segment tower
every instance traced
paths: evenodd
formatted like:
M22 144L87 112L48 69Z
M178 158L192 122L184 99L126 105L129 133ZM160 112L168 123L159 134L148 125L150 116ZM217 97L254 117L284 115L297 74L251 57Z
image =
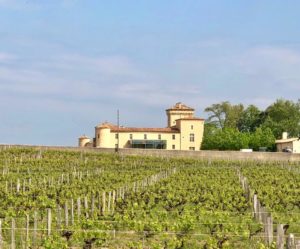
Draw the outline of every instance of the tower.
M83 134L80 138L79 136L79 147L86 147L87 145L87 144L91 143L91 139L88 137L84 135Z
M166 110L166 112L168 119L168 127L171 127L176 125L176 121L177 119L186 118L193 118L194 116L194 109L185 105L180 102L178 102L172 107Z

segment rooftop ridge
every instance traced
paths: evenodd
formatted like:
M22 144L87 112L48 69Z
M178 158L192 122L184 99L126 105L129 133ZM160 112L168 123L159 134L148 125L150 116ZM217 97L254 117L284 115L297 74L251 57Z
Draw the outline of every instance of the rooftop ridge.
M190 111L194 111L194 108L192 108L186 105L181 102L177 102L175 105L170 108L167 109L167 111L174 110L183 110Z

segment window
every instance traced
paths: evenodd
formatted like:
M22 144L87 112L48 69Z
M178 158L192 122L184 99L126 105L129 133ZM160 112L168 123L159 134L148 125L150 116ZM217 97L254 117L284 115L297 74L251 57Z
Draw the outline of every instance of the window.
M100 138L100 134L97 135L98 139Z
M195 150L195 147L189 147L189 150Z
M194 127L192 126L194 125L191 125L191 129L192 131Z
M118 144L115 144L115 148L118 148Z
M194 138L195 140L194 135L193 133L190 133L190 142L194 142Z
M116 135L115 133L115 137L117 140L119 136L118 132Z
M173 140L175 140L175 134L173 134L172 137Z
M172 145L172 149L175 149L175 145Z
M131 141L131 146L132 148L149 149L166 149L167 145L167 141L165 140L146 140L136 139Z
M129 137L132 141L133 138L133 135L131 134L130 133Z
M161 140L161 134L158 134L158 139Z
M144 134L144 139L147 139L147 134Z

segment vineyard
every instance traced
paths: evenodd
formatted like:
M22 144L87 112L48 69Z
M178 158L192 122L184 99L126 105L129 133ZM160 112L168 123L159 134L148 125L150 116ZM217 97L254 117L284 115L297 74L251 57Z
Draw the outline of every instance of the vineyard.
M178 159L130 156L121 156L117 154L103 154L92 152L51 151L25 148L3 148L0 152L0 249L35 248L101 248L126 249L145 248L149 249L238 248L290 248L299 248L300 232L300 166L291 164L252 162L209 161L190 159Z

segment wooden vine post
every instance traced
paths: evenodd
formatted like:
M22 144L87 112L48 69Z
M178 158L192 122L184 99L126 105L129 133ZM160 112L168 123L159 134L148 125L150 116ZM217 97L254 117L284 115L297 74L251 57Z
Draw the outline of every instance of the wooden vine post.
M294 244L295 244L294 234L293 236L293 234L289 234L287 241L287 249L292 249Z
M273 220L271 216L269 216L268 218L267 216L266 223L267 227L266 230L267 242L269 246L272 244L273 240Z
M68 205L66 201L65 204L64 208L65 214L65 225L67 228L69 224L68 209Z
M20 190L20 179L18 177L17 182L17 187L16 188L18 194Z
M104 191L102 194L102 215L105 215L106 209L106 194Z
M277 249L284 249L284 231L282 223L281 225L280 223L277 227L277 244L276 242Z
M16 249L15 244L15 222L14 218L12 218L11 223L11 249Z
M253 217L257 220L261 222L262 222L263 226L264 235L266 244L270 246L273 242L273 221L271 213L268 212L265 207L261 206L260 202L256 194L254 194L249 185L247 178L243 176L239 170L237 170L238 176L243 189L245 191L247 199L251 202L252 200L253 208Z
M75 200L71 199L71 225L74 225L74 201Z
M61 208L60 205L57 205L57 227L60 229L61 228L62 220Z
M116 193L115 189L114 191L113 189L112 200L112 213L114 213L115 209L116 194Z
M264 235L266 242L269 246L273 244L274 238L273 232L274 230L273 226L274 220L273 222L272 214L263 206L261 204L256 194L253 194L247 182L247 179L241 174L238 169L238 175L242 186L245 192L249 194L249 198L252 195L253 211L253 215L255 219L262 223L264 228ZM284 249L286 244L286 249L300 249L300 241L295 241L295 238L293 234L288 235L287 240L285 237L284 225L279 223L277 227L276 242L276 249Z
M25 247L27 248L28 247L29 237L29 230L30 218L28 214L26 214L26 236L25 245L26 243Z
M94 194L92 194L91 201L91 217L94 217L95 207L95 199Z
M77 199L77 216L78 222L80 220L81 212L81 200L79 196Z
M107 210L108 214L110 214L111 204L111 192L110 190L108 197L108 201Z
M2 221L0 218L0 249L3 249L3 241L2 228Z
M34 211L34 223L33 238L33 245L34 247L37 243L36 244L37 237L38 221L38 215L37 211Z
M50 236L51 234L51 227L52 219L51 210L49 207L47 210L47 236Z

